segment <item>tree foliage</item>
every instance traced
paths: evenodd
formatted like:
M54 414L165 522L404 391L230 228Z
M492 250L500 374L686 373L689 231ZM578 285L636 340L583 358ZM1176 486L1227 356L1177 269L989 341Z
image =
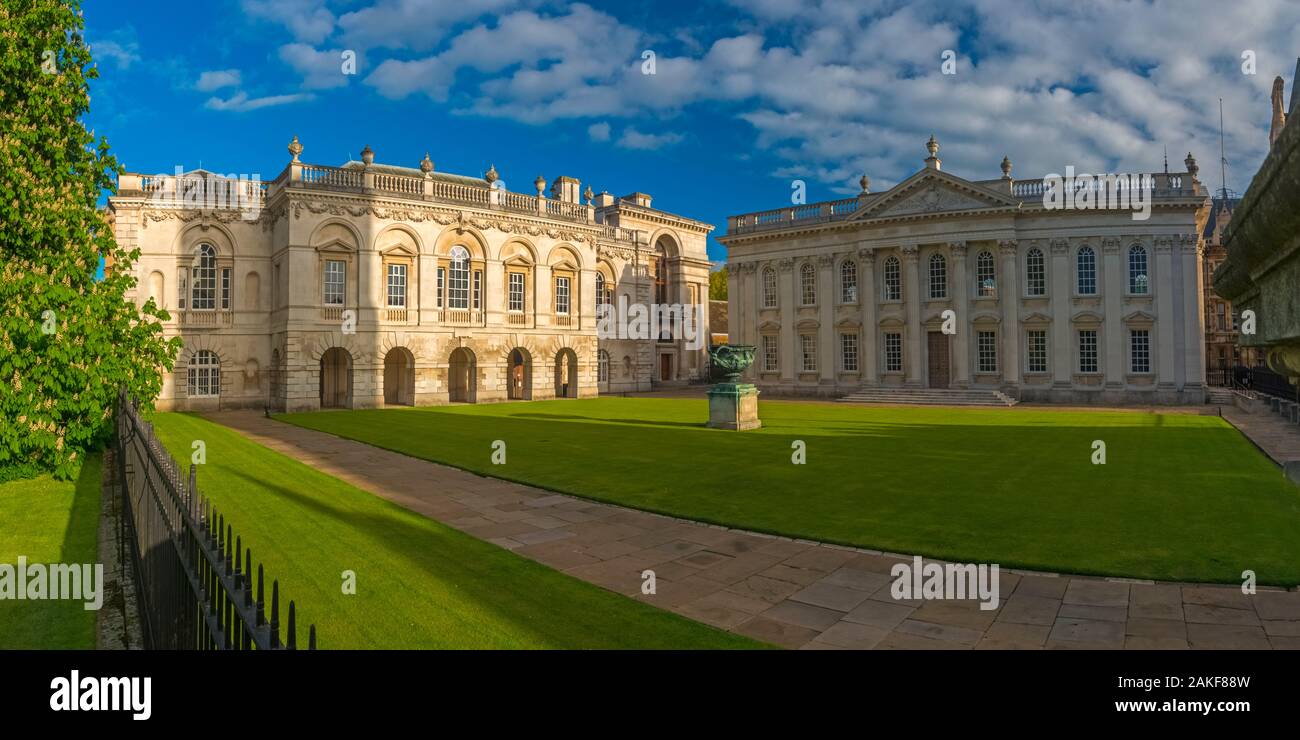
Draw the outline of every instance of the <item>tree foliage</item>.
M709 296L710 300L727 300L728 296L728 274L726 265L709 273Z
M131 267L139 252L118 247L107 214L96 207L102 192L113 192L118 166L104 138L96 139L81 122L90 105L88 82L98 76L82 34L83 22L77 2L50 0L5 0L0 10L0 307L0 469L53 472L62 479L76 475L86 451L102 443L109 432L116 393L122 385L143 402L153 400L161 389L161 372L171 368L180 341L164 339L159 322L169 317L151 301L140 309L128 298L136 283ZM109 264L102 279L95 277L102 257Z

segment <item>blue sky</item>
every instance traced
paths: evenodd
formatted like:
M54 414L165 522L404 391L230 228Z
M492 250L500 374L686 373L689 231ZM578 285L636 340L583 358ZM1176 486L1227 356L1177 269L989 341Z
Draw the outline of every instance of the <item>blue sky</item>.
M439 170L476 176L493 163L511 190L531 192L534 177L568 175L619 196L636 190L653 194L657 207L725 227L726 215L789 205L793 179L806 182L808 202L852 195L863 171L880 191L920 169L929 134L938 136L945 169L972 179L997 178L1002 155L1010 155L1019 179L1065 170L1127 172L1159 170L1166 145L1173 170L1192 149L1211 188L1218 188L1219 98L1224 98L1229 187L1242 191L1266 152L1271 83L1277 73L1287 78L1287 102L1300 44L1300 1L1284 0L1089 3L1015 0L786 0L619 3L492 0L219 0L193 4L87 0L87 34L102 75L93 85L89 126L106 137L128 171L169 174L177 166L273 178L287 163L286 143L297 133L307 162L340 165L369 143L382 163L415 166L427 150ZM356 74L342 73L343 51L356 52ZM955 53L956 74L942 74L944 50ZM644 74L643 53L654 52L655 75ZM725 249L713 242L710 257L724 259ZM1247 51L1257 74L1242 72Z

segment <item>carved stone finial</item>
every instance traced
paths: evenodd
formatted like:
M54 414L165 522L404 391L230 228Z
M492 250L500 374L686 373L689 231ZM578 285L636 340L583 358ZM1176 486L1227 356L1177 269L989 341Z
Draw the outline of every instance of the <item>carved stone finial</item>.
M590 205L594 197L594 194L589 184L588 184L582 196L586 199L588 205Z
M546 181L543 176L539 174L533 183L538 193L538 197L541 197L543 193L546 186Z
M1010 179L1010 175L1012 168L1012 163L1008 156L1005 155L1001 163L1001 170L1003 174L1003 179Z
M361 157L364 164L368 166L374 163L374 152L367 143L361 152Z
M430 158L427 150L419 166L421 171L425 173L431 173L434 169L434 163Z
M287 148L292 157L292 162L299 162L299 156L304 149L299 140L296 134L295 134L292 139Z
M869 193L869 189L870 181L869 177L864 173L860 178L859 182L861 189L861 193L865 194Z
M484 175L484 179L490 185L499 179L499 175L495 169L494 164L490 164L489 170Z
M1196 180L1199 171L1199 167L1196 160L1190 151L1189 151L1184 161L1187 168L1187 172L1189 173L1193 180Z
M935 157L939 148L939 144L934 135L932 134L926 144L927 151L931 157Z

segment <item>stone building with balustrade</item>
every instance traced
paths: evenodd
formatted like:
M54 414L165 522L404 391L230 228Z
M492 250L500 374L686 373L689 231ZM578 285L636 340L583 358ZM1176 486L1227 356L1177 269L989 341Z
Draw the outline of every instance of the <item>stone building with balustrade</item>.
M332 167L303 163L297 136L288 148L293 158L276 178L266 183L197 171L175 175L122 174L107 207L118 243L140 250L134 301L152 300L170 313L164 333L185 340L173 372L165 377L159 408L193 410L245 407L300 410L597 396L601 392L647 391L654 385L686 382L706 372L707 352L678 336L660 339L599 339L596 328L597 303L706 302L709 266L704 245L712 226L651 207L651 196L581 193L578 179L557 177L547 197L545 179L537 177L535 195L503 189L494 166L479 178L437 172L427 154L418 169L377 164L368 145L359 160ZM706 309L699 329L708 337Z
M1190 152L1186 172L1150 174L1149 219L1104 198L1095 208L1049 208L1046 179L1015 181L1005 158L1000 179L968 180L941 169L937 143L931 136L924 168L884 192L872 193L865 175L857 197L729 217L726 235L718 238L728 249L730 341L757 346L747 379L776 394L843 396L859 389L980 389L1019 400L1078 404L1204 403L1206 378L1203 316L1202 235L1209 202Z

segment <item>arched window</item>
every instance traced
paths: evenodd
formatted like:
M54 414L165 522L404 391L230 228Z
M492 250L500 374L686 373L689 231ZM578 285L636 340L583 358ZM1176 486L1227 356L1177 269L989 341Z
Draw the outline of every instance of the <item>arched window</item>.
M1095 295L1097 291L1096 270L1096 262L1095 253L1091 247L1085 245L1079 249L1076 257L1077 291L1079 295Z
M1045 268L1044 253L1036 247L1030 249L1026 255L1026 296L1042 296L1046 294Z
M810 263L803 263L800 269L801 301L801 305L814 305L816 302L816 276L814 266Z
M763 270L762 277L762 302L763 308L777 308L777 281L776 272L772 267L768 267Z
M996 274L994 258L990 251L982 251L977 255L976 264L976 272L978 296L983 297L992 297L996 295Z
M598 353L598 383L606 383L609 381L610 359L608 352L602 349Z
M462 246L456 246L451 249L448 288L448 307L452 309L465 309L469 307L469 251Z
M191 271L191 309L214 309L216 298L216 251L210 244L201 244L198 249Z
M883 273L884 301L902 301L901 276L900 263L897 257L891 256L885 260Z
M852 260L846 260L840 264L841 303L857 303L857 276L856 263Z
M943 255L935 253L929 258L929 294L931 299L942 299L946 298L947 281L946 276L946 261Z
M1134 294L1147 294L1149 290L1147 250L1141 245L1134 245L1129 249L1128 263L1129 293Z
M605 279L603 274L597 271L596 278L596 299L597 305L599 305L607 303L606 299L605 284Z
M210 350L199 350L191 357L188 368L188 397L217 397L220 392L220 362L216 354Z

